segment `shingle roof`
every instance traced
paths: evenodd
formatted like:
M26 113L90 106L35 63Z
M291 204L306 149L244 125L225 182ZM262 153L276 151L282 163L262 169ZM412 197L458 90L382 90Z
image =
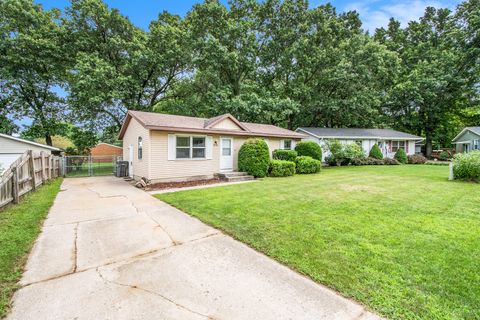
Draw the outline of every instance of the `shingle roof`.
M239 122L232 116L228 114L208 119L204 118L191 117L139 111L129 111L123 125L119 135L120 139L122 139L129 122L132 117L145 127L152 130L189 132L202 133L212 133L251 136L274 137L302 138L306 135L299 133L272 125L252 123ZM240 124L240 130L231 130L213 128L209 127L220 119L229 117Z
M465 127L469 130L479 135L480 135L480 126L475 126L471 127Z
M296 130L302 132L322 138L368 138L395 139L422 140L423 138L418 136L407 133L402 132L391 129L379 129L357 128L327 128L305 127L301 127Z

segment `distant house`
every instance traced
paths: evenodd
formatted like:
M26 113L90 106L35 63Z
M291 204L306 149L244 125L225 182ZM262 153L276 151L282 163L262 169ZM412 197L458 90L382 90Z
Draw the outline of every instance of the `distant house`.
M276 149L291 149L295 147L295 143L306 136L302 134L272 125L240 122L229 113L212 118L199 118L138 111L129 111L118 136L123 142L123 159L129 162L129 175L135 179L144 177L154 183L159 182L189 180L213 178L216 174L234 171L238 170L238 151L247 138L261 138L265 140L271 152Z
M114 156L122 156L123 154L123 148L119 146L116 146L111 144L100 142L102 143L99 143L94 147L90 149L90 155L92 156L99 157L103 156L105 157Z
M58 148L15 137L8 135L4 134L0 134L0 165L3 169L7 169L10 165L12 163L22 155L25 151L32 150L35 152L43 152L47 154L55 153L59 153L61 150Z
M452 141L453 144L455 144L457 153L465 152L469 152L473 150L480 150L480 127L467 127L462 130Z
M326 147L328 140L337 140L345 144L357 143L364 151L367 156L374 144L378 144L384 156L392 158L398 149L404 149L408 156L415 154L417 150L416 145L417 142L423 141L423 138L418 136L390 129L376 129L354 128L327 128L305 127L299 127L296 131L300 133L308 135L308 138L302 140L311 140L317 142L322 147L323 153L323 159L331 154Z

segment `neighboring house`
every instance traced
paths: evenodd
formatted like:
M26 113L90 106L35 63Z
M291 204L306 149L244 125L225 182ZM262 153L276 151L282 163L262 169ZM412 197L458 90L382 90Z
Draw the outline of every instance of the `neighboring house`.
M120 132L119 137L123 142L123 159L129 162L129 175L137 180L144 177L153 183L157 182L189 180L212 178L218 173L238 170L238 151L246 139L253 137L263 138L267 143L271 152L275 149L293 149L296 142L307 136L299 133L271 125L240 122L230 114L226 114L209 119L135 111L129 111Z
M456 152L458 153L465 152L469 152L473 150L480 150L480 127L467 127L462 130L451 142L456 145Z
M61 150L57 148L23 139L0 133L0 166L5 170L17 159L26 151L31 150L35 152L43 152L47 154L55 153L59 153Z
M305 140L311 140L319 143L323 151L323 159L331 154L326 147L328 140L337 140L344 144L357 143L364 151L367 156L374 144L378 144L384 156L392 158L398 149L404 149L408 156L416 153L416 142L423 141L422 137L390 129L375 129L353 128L327 128L301 127L295 131L308 135Z
M103 157L114 156L122 156L123 154L123 148L121 147L106 143L100 142L102 143L99 143L94 147L90 149L90 155L96 157L105 156Z

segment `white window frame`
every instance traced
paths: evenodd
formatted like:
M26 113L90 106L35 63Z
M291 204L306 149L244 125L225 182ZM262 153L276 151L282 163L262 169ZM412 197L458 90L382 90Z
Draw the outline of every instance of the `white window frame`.
M473 150L479 150L480 148L480 141L479 139L475 139L474 141L473 139Z
M207 136L203 135L175 135L175 160L206 160L207 158ZM177 155L177 148L187 149L188 147L189 152L189 156L185 158L178 158ZM177 145L177 138L180 138L189 138L189 146L187 147L180 146L179 148ZM199 138L204 139L204 146L202 147L193 147L193 139L195 138ZM193 157L193 149L203 149L204 151L204 156L202 157Z
M404 149L402 150L406 151L406 142L403 140L393 140L389 143L391 143L391 151L392 153L398 151L400 149ZM400 143L403 143L403 146L400 145Z
M291 139L285 139L283 140L283 144L282 148L285 150L293 150L293 140ZM290 143L290 147L288 148L287 149L285 144L288 140Z

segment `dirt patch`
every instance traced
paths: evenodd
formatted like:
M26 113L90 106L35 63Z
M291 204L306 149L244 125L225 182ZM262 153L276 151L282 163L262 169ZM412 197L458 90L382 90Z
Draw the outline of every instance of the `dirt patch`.
M197 186L214 184L223 182L224 181L218 178L212 178L214 179L196 180L191 181L171 182L157 183L148 185L145 189L146 191L159 190L177 188L179 188Z

